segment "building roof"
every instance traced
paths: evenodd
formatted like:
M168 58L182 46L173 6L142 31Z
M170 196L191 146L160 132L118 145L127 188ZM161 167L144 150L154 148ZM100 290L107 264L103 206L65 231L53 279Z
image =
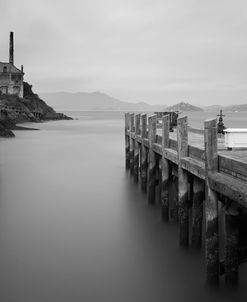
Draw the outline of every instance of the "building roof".
M4 62L0 62L0 73L2 73L5 66L6 68L7 66L7 72L16 73L22 74L21 70L17 68L12 64L7 62L6 63Z

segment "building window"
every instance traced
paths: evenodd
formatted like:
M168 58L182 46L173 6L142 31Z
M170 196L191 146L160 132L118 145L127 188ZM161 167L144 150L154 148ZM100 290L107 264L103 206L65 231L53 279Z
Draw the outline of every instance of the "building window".
M5 65L3 68L3 72L7 72L7 67Z
M8 87L6 86L1 86L0 89L1 94L8 94Z
M18 86L14 86L13 89L13 94L15 94L19 95L20 91L20 87Z

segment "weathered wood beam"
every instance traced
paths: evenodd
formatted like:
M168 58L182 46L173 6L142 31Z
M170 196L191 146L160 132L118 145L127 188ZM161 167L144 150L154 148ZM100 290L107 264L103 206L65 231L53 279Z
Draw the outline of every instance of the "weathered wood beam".
M179 221L178 212L178 207L179 209L178 202L178 170L176 165L172 165L170 177L169 177L171 181L169 183L169 204L171 207L170 212L169 210L171 220L174 222L178 222Z
M183 157L181 160L181 164L183 169L187 171L201 179L205 179L205 163L201 161L188 157Z
M160 144L156 143L154 143L152 147L152 150L157 154L162 155L162 148Z
M178 163L178 155L177 151L174 150L170 148L165 148L163 152L164 152L163 155L166 159L177 165Z
M161 145L162 143L162 136L157 134L156 137L156 142Z
M182 246L189 246L189 217L188 196L188 176L187 171L183 170L181 161L182 157L188 157L188 126L187 117L182 117L177 120L177 132L178 154L178 194L179 216L179 244Z
M224 174L222 173L214 172L210 172L208 175L208 179L210 187L217 192L228 197L228 198L237 202L238 204L247 209L247 189L246 182L242 180L234 178L229 175Z
M157 197L156 199L157 203L161 205L161 199L162 183L162 156L156 154L156 181L157 187L156 194L157 192Z
M147 134L147 114L142 114L141 117L141 135L142 139L141 148L141 187L143 192L146 192L147 190L147 168L148 164L147 159L147 149L144 143L144 139L146 138Z
M130 128L129 126L130 130L130 171L131 175L134 175L134 138L132 137L134 130L134 113L131 113L130 116Z
M169 148L173 149L173 150L177 151L178 147L178 145L177 140L171 139L170 137L169 142Z
M126 170L129 170L130 168L130 139L128 133L129 127L129 123L130 117L129 113L125 113L125 162Z
M196 146L189 145L189 157L190 157L194 159L200 160L204 162L205 160L205 154L204 149Z
M238 253L239 239L239 232L238 227L237 220L236 216L233 216L226 213L225 221L226 227L226 236L225 257L225 283L228 287L232 287L237 285L238 283L238 279L239 273L238 275L239 261Z
M193 194L192 215L192 229L191 244L192 248L198 249L201 248L202 238L202 232L203 212L204 191L204 181L194 176L193 179Z
M156 176L156 167L155 154L152 148L153 144L155 143L157 126L157 115L153 115L148 118L148 126L149 126L148 130L149 146L148 167L148 174L147 183L148 181L147 191L148 203L150 204L154 204L155 202L155 196Z
M168 160L164 157L164 153L165 149L169 147L169 139L170 121L170 117L171 116L167 115L162 117L162 150L161 171L161 218L164 222L169 220L169 182L172 180L169 178L170 174L170 166Z
M139 178L139 144L137 140L137 138L134 143L134 181L137 182L138 182ZM140 114L136 114L138 115L135 115L135 132L136 136L140 134Z
M217 119L207 120L204 123L204 133L205 155L206 179L206 198L205 209L206 225L205 246L206 268L206 275L207 283L213 285L219 285L219 241L218 218L218 195L216 191L211 188L208 178L209 173L217 171L218 167L218 161L217 138Z
M144 146L149 149L149 142L148 138L144 138L143 141ZM148 134L147 133L147 135L148 135Z
M219 155L219 169L220 173L221 171L237 178L241 179L245 181L247 180L247 166L246 162L242 161L241 162L241 157L239 160L231 158L231 157L224 154L225 155L221 154L223 155Z

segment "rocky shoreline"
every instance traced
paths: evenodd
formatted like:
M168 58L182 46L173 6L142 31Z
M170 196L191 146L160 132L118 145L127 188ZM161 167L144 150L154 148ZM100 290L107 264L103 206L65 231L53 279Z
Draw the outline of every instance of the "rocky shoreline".
M15 95L0 95L0 137L13 137L15 136L12 130L38 130L40 129L17 126L17 124L28 122L39 123L44 121L55 120L71 120L72 118L62 113L56 112L53 108L49 106L42 100L41 100L37 94L33 93L31 84L24 82L24 97L20 98Z

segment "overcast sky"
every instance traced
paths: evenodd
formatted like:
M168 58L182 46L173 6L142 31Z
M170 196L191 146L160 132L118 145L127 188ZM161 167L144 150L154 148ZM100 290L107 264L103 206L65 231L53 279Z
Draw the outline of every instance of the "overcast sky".
M200 105L219 104L247 103L247 1L210 0L204 1L190 0L22 0L0 0L1 17L0 22L0 61L8 61L8 48L9 32L14 30L15 40L15 65L19 67L24 64L25 80L31 82L36 92L77 91L101 91L125 101L171 104L182 101Z

